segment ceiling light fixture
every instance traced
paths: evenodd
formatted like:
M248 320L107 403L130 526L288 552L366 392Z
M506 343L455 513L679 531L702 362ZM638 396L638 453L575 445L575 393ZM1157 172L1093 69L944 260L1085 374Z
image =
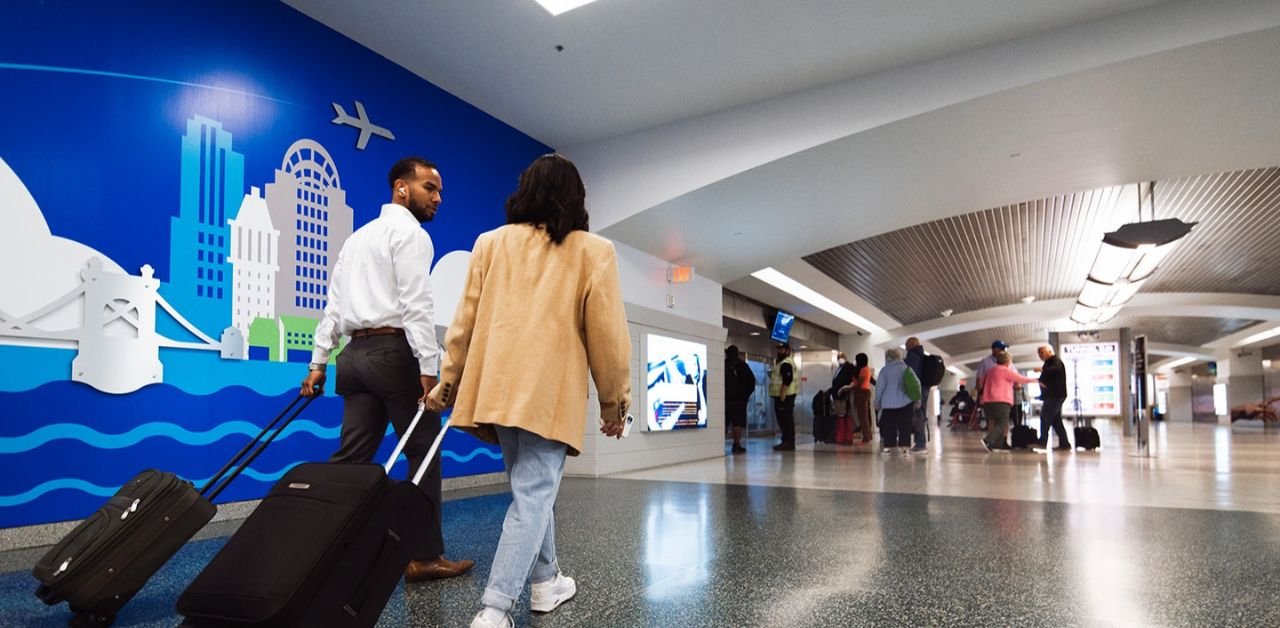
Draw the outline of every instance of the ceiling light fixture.
M568 11L586 5L596 0L534 0L545 9L553 16L557 16Z
M940 315L945 318L951 316L954 312L954 310L950 308L940 311Z
M859 328L875 333L884 333L883 328L803 284L771 267L751 273L753 277L806 302Z
M1280 325L1269 330L1257 333L1249 336L1234 345L1238 347L1247 345L1272 338L1280 335Z
M1178 241L1189 233L1196 223L1185 223L1178 219L1154 220L1154 182L1138 185L1139 222L1125 224L1115 231L1106 234L1071 315L1073 321L1082 325L1106 323L1116 316L1125 303L1132 299ZM1145 197L1152 220L1141 222Z
M1027 304L1033 303L1037 298L1033 295L1029 295L1020 299L1022 303Z
M1172 361L1162 366L1162 369L1167 370L1171 370L1194 362L1197 358L1187 356Z

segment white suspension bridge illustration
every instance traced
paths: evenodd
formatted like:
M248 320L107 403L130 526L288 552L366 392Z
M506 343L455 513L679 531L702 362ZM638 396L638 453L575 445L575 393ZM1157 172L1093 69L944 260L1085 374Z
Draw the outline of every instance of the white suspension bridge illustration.
M80 284L62 296L28 314L16 316L0 311L0 343L4 337L60 343L73 343L79 348L72 364L72 380L84 383L104 392L123 394L163 381L163 365L159 358L160 348L218 351L223 359L245 360L244 334L234 327L227 327L217 341L197 329L159 294L160 281L154 277L154 268L144 264L138 276L106 270L100 257L91 257L80 271ZM41 319L71 304L82 297L84 301L82 325L78 328L50 331L35 326ZM180 341L161 335L156 328L158 306L198 341Z

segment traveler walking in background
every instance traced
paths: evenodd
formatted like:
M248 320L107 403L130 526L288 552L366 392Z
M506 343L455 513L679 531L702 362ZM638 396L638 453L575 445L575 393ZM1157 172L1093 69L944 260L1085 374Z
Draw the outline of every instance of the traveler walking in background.
M1009 426L1011 410L1014 398L1013 390L1016 384L1036 383L1037 379L1020 375L1010 367L1011 359L1008 351L1000 351L994 355L996 365L986 372L981 397L983 412L988 422L988 431L982 442L987 451L1007 451L1012 449L1004 438Z
M531 611L549 612L576 594L576 581L561 574L556 554L554 507L567 455L578 455L584 440L589 372L597 388L602 433L620 438L630 402L630 338L621 295L615 249L609 241L589 233L584 186L574 163L553 153L536 159L520 176L518 188L506 201L507 225L481 235L474 245L463 295L447 335L439 384L432 390L427 403L434 411L453 405L453 424L501 447L513 495L478 613L471 624L472 628L512 627L511 612L527 581L531 583Z
M740 356L737 346L731 345L725 350L725 405L726 419L732 430L732 453L742 453L746 451L742 444L742 436L747 424L747 414L748 402L755 389L756 381L748 364Z
M1049 429L1053 428L1058 440L1057 450L1071 450L1071 446L1062 419L1062 407L1067 398L1066 373L1064 362L1055 354L1053 346L1045 344L1038 348L1038 355L1044 362L1040 370L1039 381L1042 401L1039 446L1044 449L1049 444Z
M903 360L903 351L893 347L885 352L886 365L881 369L875 388L875 406L877 411L881 413L881 431L884 453L889 453L896 447L901 448L902 453L907 453L911 440L915 410L920 406L921 390L919 380Z
M420 403L436 383L439 359L429 272L434 254L432 240L421 225L433 219L441 202L442 179L434 163L412 156L396 162L388 173L391 201L382 206L380 216L355 231L340 248L331 280L324 315L314 331L314 348L308 375L301 384L302 395L318 395L325 381L328 358L343 335L352 338L337 359L336 392L344 398L344 407L339 447L330 460L334 462L370 462L385 437L388 421L399 435L407 429ZM474 565L472 560L451 561L442 555L414 557L404 573L407 583L462 575ZM418 470L440 429L439 414L426 413L405 448L411 469ZM443 548L440 517L441 465L433 464L419 485L434 506L432 520L425 522L430 547Z
M770 377L769 394L774 401L775 415L781 434L781 442L772 448L776 451L793 451L795 447L795 433L794 408L796 396L799 390L799 380L798 373L791 355L790 346L784 343L777 346L777 360Z

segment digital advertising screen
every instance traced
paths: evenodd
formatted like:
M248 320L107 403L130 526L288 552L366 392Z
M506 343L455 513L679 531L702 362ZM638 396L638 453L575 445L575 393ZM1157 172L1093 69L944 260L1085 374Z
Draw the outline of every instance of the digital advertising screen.
M773 328L772 327L771 338L776 341L782 343L788 342L791 330L795 319L794 315L779 311L776 316Z
M648 333L646 353L647 368L646 373L646 428L650 431L665 431L706 427L708 414L706 398L707 356L707 345Z
M1066 368L1068 401L1064 406L1064 413L1078 412L1086 416L1118 416L1121 412L1121 384L1119 343L1114 342L1062 344L1061 357Z

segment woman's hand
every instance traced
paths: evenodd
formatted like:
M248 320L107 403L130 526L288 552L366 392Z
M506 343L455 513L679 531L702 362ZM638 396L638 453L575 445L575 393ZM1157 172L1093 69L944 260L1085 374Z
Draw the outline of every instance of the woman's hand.
M624 421L612 422L607 422L602 420L600 427L601 434L618 439L622 438L625 425Z

